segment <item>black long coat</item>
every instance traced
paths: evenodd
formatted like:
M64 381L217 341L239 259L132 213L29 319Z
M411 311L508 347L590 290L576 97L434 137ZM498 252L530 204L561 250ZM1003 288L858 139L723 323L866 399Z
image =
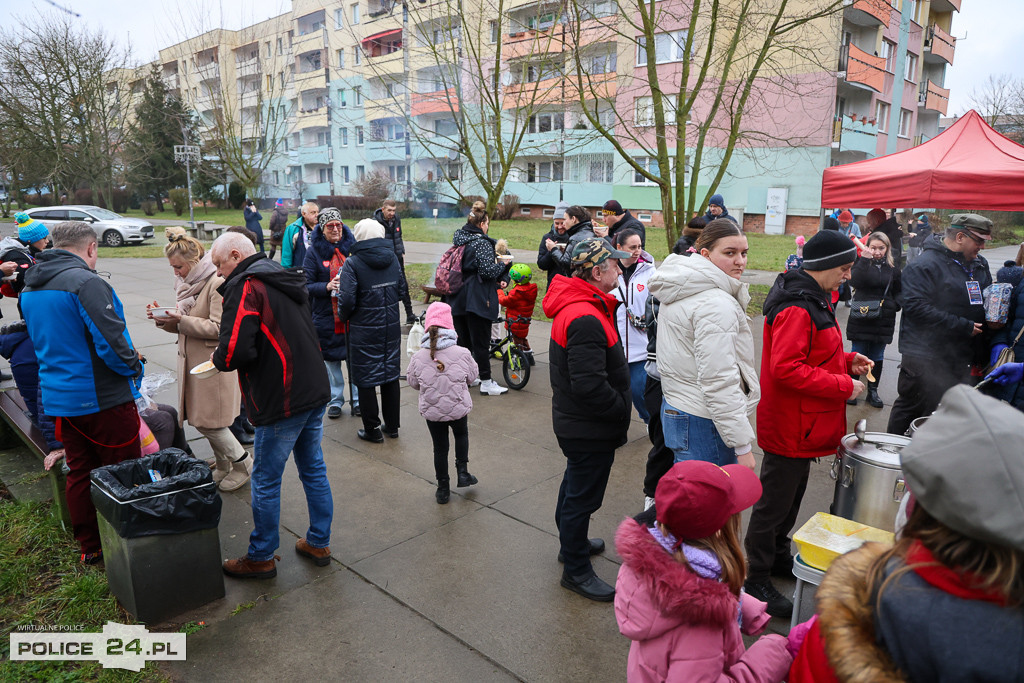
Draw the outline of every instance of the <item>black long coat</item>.
M851 315L847 327L847 338L853 341L859 341L890 344L894 335L896 314L901 309L896 298L901 292L901 282L900 271L883 261L860 256L852 268L850 284L855 290L851 303L851 311L856 309L859 301L876 301L884 298L881 314L878 319L870 320L856 319Z

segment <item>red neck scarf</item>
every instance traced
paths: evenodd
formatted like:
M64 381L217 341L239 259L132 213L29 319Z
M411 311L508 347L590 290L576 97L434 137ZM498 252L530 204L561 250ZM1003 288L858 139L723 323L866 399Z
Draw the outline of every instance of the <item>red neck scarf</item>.
M963 575L942 564L934 556L919 540L915 540L908 551L906 562L924 581L936 588L956 597L969 600L978 600L994 603L1004 607L1007 606L1007 596L998 591L990 589L982 589L977 587L981 582L969 574Z

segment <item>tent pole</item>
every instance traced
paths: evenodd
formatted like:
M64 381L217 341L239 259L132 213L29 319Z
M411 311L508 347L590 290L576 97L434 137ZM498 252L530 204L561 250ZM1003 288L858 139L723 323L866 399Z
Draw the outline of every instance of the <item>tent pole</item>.
M820 211L819 224L819 231L824 229L824 220L826 216L826 210L823 206Z

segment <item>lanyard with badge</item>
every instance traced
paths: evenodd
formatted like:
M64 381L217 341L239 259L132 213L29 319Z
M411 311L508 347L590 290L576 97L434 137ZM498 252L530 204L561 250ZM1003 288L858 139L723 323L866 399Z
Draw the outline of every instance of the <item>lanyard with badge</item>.
M973 270L969 270L958 259L952 259L964 272L969 279L966 283L967 291L970 305L983 305L983 298L980 284L973 275Z

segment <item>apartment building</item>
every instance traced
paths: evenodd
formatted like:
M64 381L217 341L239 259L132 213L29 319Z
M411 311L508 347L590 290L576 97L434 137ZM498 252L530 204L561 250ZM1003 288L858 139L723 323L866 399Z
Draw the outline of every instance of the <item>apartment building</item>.
M293 0L290 12L236 31L214 30L159 51L158 65L165 81L199 115L200 134L209 136L226 123L238 132L241 153L258 154L277 149L263 176L264 196L352 195L352 181L373 170L389 174L400 195L413 194L422 182L446 196L480 194L481 176L491 182L505 171L495 148L516 140L519 146L503 191L518 196L524 213L544 217L560 199L593 208L614 197L644 220L660 223L659 189L625 162L612 143L594 131L593 119L615 131L622 147L640 166L652 170L653 113L645 52L624 26L618 4L609 0L577 2L578 15L570 19L562 1L512 0L458 4L444 0L338 0ZM761 230L770 206L786 218L768 229L803 232L818 224L821 174L826 167L895 152L934 137L948 103L944 74L954 59L953 19L961 0L846 0L841 13L807 26L806 39L823 58L809 62L791 58L774 77L758 80L747 118L751 131L736 148L718 188L748 229ZM655 37L656 72L677 88L686 34L708 28L687 26L688 9L680 5L679 17L665 13ZM688 136L685 179L703 196L723 155L711 136L699 164L693 163ZM126 77L129 92L138 92L149 65ZM706 100L695 105L693 117L715 115ZM468 137L472 159L457 153L461 137ZM577 59L586 84L576 78Z

